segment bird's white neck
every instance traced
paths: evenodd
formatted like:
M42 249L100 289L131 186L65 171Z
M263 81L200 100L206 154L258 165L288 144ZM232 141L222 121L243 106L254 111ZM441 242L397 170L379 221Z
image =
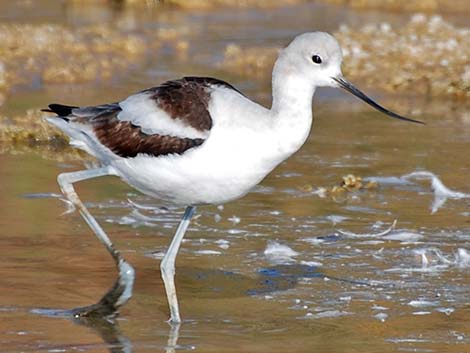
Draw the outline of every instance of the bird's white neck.
M280 140L279 142L287 154L291 154L298 150L306 140L309 134L312 122L312 100L315 90L315 86L303 78L299 77L276 65L273 74L273 97L272 106L270 111L275 130Z

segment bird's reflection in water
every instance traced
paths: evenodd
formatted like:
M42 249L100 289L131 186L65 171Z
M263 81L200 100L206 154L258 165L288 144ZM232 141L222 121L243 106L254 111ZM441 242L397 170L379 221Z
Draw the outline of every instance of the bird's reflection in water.
M171 324L170 327L169 335L167 345L165 349L165 353L174 353L177 347L180 329L181 324Z
M132 344L130 340L124 335L122 333L118 324L114 319L110 319L95 317L78 317L72 319L74 323L84 326L89 328L99 335L109 348L110 353L132 353Z
M132 343L122 332L116 319L117 313L115 313L114 317L84 316L74 316L73 313L74 309L70 310L35 309L34 309L33 313L46 316L60 318L66 318L79 325L84 326L90 329L100 337L106 343L110 353L129 353L133 352L133 347ZM167 344L164 349L166 353L174 353L178 346L178 341L181 324L174 324L169 326L169 331Z
M114 319L98 318L81 317L72 319L76 323L85 326L91 329L100 336L109 348L110 353L131 353L133 348L132 343L121 331L118 323ZM165 348L165 353L174 353L178 347L178 341L181 324L171 324L169 331L167 344Z

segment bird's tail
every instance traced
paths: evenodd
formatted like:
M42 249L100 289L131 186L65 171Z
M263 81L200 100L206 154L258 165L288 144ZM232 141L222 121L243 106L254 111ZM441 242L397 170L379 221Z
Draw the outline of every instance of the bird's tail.
M52 104L48 105L48 109L43 109L40 111L54 113L61 117L65 117L72 114L72 110L77 108L79 107L59 104L53 103L55 104Z

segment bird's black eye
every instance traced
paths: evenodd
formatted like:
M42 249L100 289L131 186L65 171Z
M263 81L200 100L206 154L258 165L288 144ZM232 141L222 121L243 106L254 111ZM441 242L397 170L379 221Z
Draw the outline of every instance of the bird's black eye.
M313 55L312 57L312 61L317 64L321 64L322 62L322 61L321 57L317 55Z

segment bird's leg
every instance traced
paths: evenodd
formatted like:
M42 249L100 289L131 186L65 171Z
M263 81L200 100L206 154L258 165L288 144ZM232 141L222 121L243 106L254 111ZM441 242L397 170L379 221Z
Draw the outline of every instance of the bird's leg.
M162 260L160 267L170 309L170 318L169 322L172 324L178 324L181 322L174 280L175 272L175 261L181 242L188 227L191 219L195 211L195 206L188 206L186 209L182 219L167 251Z
M109 175L116 175L112 168L108 167L104 167L95 169L61 174L58 177L58 182L63 193L66 197L79 211L82 216L93 231L100 242L104 245L115 261L119 274L118 278L113 286L102 298L98 303L85 307L71 310L71 314L75 316L111 316L116 314L118 308L123 305L131 298L133 285L135 276L133 267L126 262L115 248L108 236L83 204L74 189L73 183L97 177Z

